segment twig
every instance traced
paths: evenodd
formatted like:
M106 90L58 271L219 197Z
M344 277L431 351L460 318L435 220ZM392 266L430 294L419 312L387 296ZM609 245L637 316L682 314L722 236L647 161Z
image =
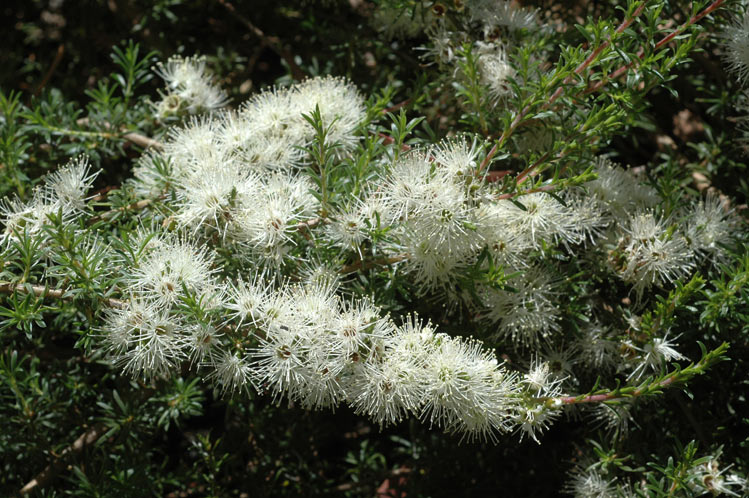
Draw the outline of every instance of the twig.
M70 130L54 128L57 132L70 135L97 136L108 139L122 139L140 146L144 148L152 148L159 149L163 148L163 144L156 140L136 132L130 132L125 129L121 129L122 135L112 132L97 132L74 130ZM86 116L75 121L78 126L86 126L91 122ZM108 130L112 129L110 123L104 123L104 127Z
M596 403L636 397L649 394L654 394L662 389L691 379L697 375L703 374L709 367L718 362L725 359L724 354L729 348L729 344L724 342L714 350L704 353L700 361L683 369L677 369L656 382L644 385L636 388L630 387L615 390L611 392L578 396L566 396L555 398L546 398L542 400L549 406L588 403Z
M42 80L33 92L33 95L38 95L41 91L47 84L50 80L53 74L61 61L64 54L64 50L65 48L64 44L60 44L57 49L56 54L48 70Z
M144 209L156 201L163 199L165 196L161 196L155 199L144 199L119 208L104 212L88 219L87 224L91 225L99 221L107 219L112 217L119 213L127 211Z
M130 132L123 135L122 134L122 138L144 148L144 149L149 148L161 149L163 146L160 142L154 139L138 133L134 132Z
M575 80L575 76L578 76L590 66L597 58L611 43L614 35L618 35L628 28L634 21L638 17L641 15L648 3L646 0L642 5L635 10L630 17L624 20L617 28L611 36L589 54L587 58L581 63L577 67L571 75L564 79L561 85L557 88L548 101L541 105L540 110L548 109L563 94L565 86L571 83ZM493 157L499 149L520 124L531 109L530 104L520 111L513 120L508 128L504 130L498 141L496 141L485 158L482 162L479 169L480 172L485 170Z
M292 76L294 80L301 81L306 77L305 73L296 63L292 54L285 50L280 39L275 36L266 35L261 29L256 26L247 18L238 12L232 4L225 0L218 0L218 3L222 5L228 11L239 21L243 24L257 37L269 47L288 64Z
M88 446L96 442L100 437L106 433L107 427L102 423L97 423L90 428L80 436L69 446L62 451L57 458L19 490L19 495L25 495L42 488L48 485L65 465L65 459L70 455L79 454Z
M382 110L382 114L385 114L398 110L403 107L410 104L411 103L411 99L410 98L405 100L390 107L385 108Z
M410 257L406 254L402 254L390 257L384 257L373 260L366 261L362 260L357 261L349 265L344 266L340 271L341 274L347 274L352 273L361 269L364 270L377 266L390 265L404 260Z
M697 22L722 5L726 0L715 0L714 2L699 13L695 15L671 33L660 40L654 47L653 51L658 50L678 35L685 31L688 27ZM628 63L617 68L610 76L603 78L592 85L585 90L584 94L588 94L596 91L605 85L608 81L616 79L624 74L636 64L637 60L641 59L644 54L644 49L641 48L637 53L637 57Z
M72 299L72 296L65 296L68 290L60 289L50 289L44 286L39 285L2 283L0 285L0 293L11 294L18 292L23 293L31 292L38 297L66 300ZM101 298L101 301L108 306L121 309L127 306L126 302L118 299L110 298Z

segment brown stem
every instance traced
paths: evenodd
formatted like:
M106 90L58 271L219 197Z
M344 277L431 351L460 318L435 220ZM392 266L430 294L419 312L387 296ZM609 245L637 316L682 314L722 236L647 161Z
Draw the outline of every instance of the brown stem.
M100 132L102 137L110 139L114 139L119 138L130 142L145 148L163 149L163 145L161 142L136 132L129 132L125 129L122 129L123 134L119 135L111 132ZM76 120L76 124L79 126L89 126L90 121L87 117ZM105 122L104 127L109 130L111 129L111 124Z
M18 494L22 495L26 495L35 490L38 490L48 485L54 478L65 466L65 461L69 456L81 453L87 447L94 443L103 435L107 432L107 427L102 423L97 423L82 434L69 446L62 451L48 466L22 487Z
M550 107L563 93L566 86L575 81L575 76L578 76L590 66L611 43L614 35L612 35L595 49L591 53L583 62L578 65L574 71L574 75L569 75L554 92L547 102L541 105L540 110L544 110ZM528 105L515 117L508 128L504 130L498 141L496 141L485 158L480 165L479 172L484 171L498 150L521 123L530 111L532 106ZM646 0L642 5L635 10L631 16L623 21L617 28L614 34L619 34L625 30L633 23L635 19L641 15L648 3Z
M366 261L362 260L357 261L349 265L344 266L340 271L341 274L347 274L355 272L359 270L365 270L377 266L390 265L404 260L408 258L407 253L390 257L384 257L373 260Z
M44 76L42 80L33 92L33 95L39 95L42 89L47 85L62 59L64 54L65 44L60 44L57 49L56 54L48 70Z
M256 26L247 18L238 12L234 6L226 0L217 0L230 14L243 24L257 37L269 47L288 64L292 76L294 80L300 81L304 79L306 75L304 71L297 65L292 54L285 50L280 39L275 36L266 35L261 29Z
M145 149L150 148L160 149L164 147L160 142L154 139L138 133L134 132L130 132L123 135L122 134L122 138L139 146Z
M406 100L387 108L382 109L382 114L386 114L390 112L392 112L401 108L411 103L411 99L406 99Z
M8 294L12 294L17 292L22 293L31 292L38 297L67 300L72 298L64 295L69 291L62 289L50 289L44 286L38 285L19 284L7 283L2 283L0 286L0 293ZM126 308L127 302L112 298L101 298L101 301L109 307L118 308Z
M713 11L720 7L726 0L715 0L714 2L699 13L695 15L671 33L660 40L654 47L654 51L658 50L671 41L678 35L685 31L688 27L697 22ZM600 80L586 89L584 94L592 93L599 90L609 81L616 79L624 74L635 65L636 62L641 59L644 54L644 49L641 48L637 53L637 57L630 62L617 68L612 74Z

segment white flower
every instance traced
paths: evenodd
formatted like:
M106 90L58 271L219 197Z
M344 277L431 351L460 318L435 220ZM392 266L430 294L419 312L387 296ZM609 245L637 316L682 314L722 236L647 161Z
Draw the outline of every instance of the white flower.
M575 202L569 204L565 206L551 196L544 193L533 193L521 197L517 199L518 204L509 200L500 200L487 212L485 223L496 226L502 224L518 237L525 237L534 249L541 249L544 243L555 242L560 242L575 244L583 242L588 234L595 231L597 227L605 223L604 219L587 210L589 206ZM586 212L578 211L578 207L582 210Z
M195 324L189 328L189 332L186 339L186 348L189 352L191 364L197 364L200 366L211 365L217 348L220 346L220 338L224 335L217 331L215 327L205 324Z
M251 352L252 362L252 375L260 390L270 390L276 400L286 395L291 399L296 399L303 395L305 386L309 383L316 373L310 364L310 350L314 347L307 332L304 328L292 329L284 325L268 328L265 339L261 339L260 345Z
M451 176L460 176L469 178L477 172L479 166L477 159L480 150L475 140L469 145L465 138L459 140L448 140L441 143L431 151L435 161L447 171Z
M723 494L737 497L742 496L746 496L747 487L747 483L746 479L736 474L731 474L725 475L731 466L721 469L717 460L718 456L712 457L706 462L696 466L690 469L690 476L692 479L690 482L691 488L698 493L709 493L714 496Z
M630 410L630 405L622 402L616 403L603 403L595 404L592 408L593 417L600 427L620 438L627 434L630 422L633 420Z
M349 402L357 413L368 416L381 427L397 423L409 414L416 414L424 395L423 364L400 357L389 357L379 361L368 362L358 367L349 385Z
M58 215L58 207L54 204L46 204L40 197L36 196L26 204L17 198L0 199L0 212L4 226L0 239L4 244L20 240L24 233L32 238L43 235L43 227L50 222L49 217ZM72 217L63 212L63 223L69 221Z
M243 388L251 379L251 370L246 360L229 351L225 351L222 355L213 361L212 368L214 369L208 377L218 383L223 393L239 390Z
M599 177L585 184L587 190L603 203L605 208L621 219L633 210L653 207L660 201L657 193L653 188L642 183L628 170L623 169L606 158L601 157L596 160L595 172Z
M221 122L207 115L199 118L192 118L185 126L169 128L168 138L163 148L163 156L171 161L174 176L178 178L197 173L203 169L205 164L220 166L227 158L231 157L231 151L221 146L217 138Z
M524 375L520 382L534 397L557 397L562 394L561 385L565 378L560 376L552 370L549 363L536 357L532 362L528 373Z
M489 94L495 101L512 94L512 88L508 80L515 76L515 71L508 61L506 53L503 47L497 43L489 43L477 42L478 66L481 77L481 83L489 88Z
M162 309L136 304L134 308L129 308L116 318L110 336L111 349L115 354L115 362L121 365L126 373L147 378L155 376L170 376L182 361L188 358L183 324L179 318ZM126 341L127 349L123 348L123 333L129 328Z
M470 4L470 14L472 22L479 22L484 23L486 27L485 31L496 26L504 26L511 30L528 29L533 29L538 27L536 10L520 7L513 2L505 0L473 0Z
M725 48L725 52L723 58L729 70L735 74L738 80L745 84L749 74L749 17L745 13L743 17L724 29L723 34Z
M552 333L560 330L559 324L560 312L553 300L557 293L554 282L547 271L536 267L531 267L507 281L508 289L501 289L485 286L479 291L484 310L483 319L489 322L498 324L498 335L509 339L517 345L526 346L538 345L540 338L548 338Z
M193 228L194 230L210 228L218 231L223 239L234 230L234 221L244 207L253 205L259 189L260 179L252 173L242 169L240 164L236 161L229 159L219 166L215 165L205 165L201 170L182 179L176 187L178 199L176 220L182 225Z
M67 209L80 211L85 207L85 195L91 187L95 178L98 173L90 174L90 168L87 156L81 156L72 160L65 166L49 176L45 183L44 194L47 199L49 204L55 204Z
M636 378L641 378L647 370L651 370L655 371L659 370L662 364L670 362L674 360L683 360L687 358L675 349L678 345L670 341L667 335L663 337L655 337L641 348L634 348L642 353L636 360L638 363L635 369L629 374L628 379Z
M212 266L212 259L205 247L199 247L187 240L172 238L163 241L148 253L144 257L137 267L131 269L127 277L130 292L137 293L164 305L170 305L177 302L185 296L185 292L194 294L198 296L205 296L215 291L217 286L213 276L216 271Z
M183 58L179 56L172 56L166 64L160 63L156 70L157 74L162 77L166 84L167 93L156 107L158 115L163 117L184 107L188 113L193 114L213 111L226 105L228 98L224 92L213 84L212 76L206 67L205 58L195 56L188 58Z
M432 424L436 423L449 432L459 432L471 439L475 438L484 439L495 437L495 432L503 432L510 424L509 420L513 417L515 384L513 377L504 375L493 354L482 349L480 342L461 340L440 334L434 337L435 345L426 360L424 375L425 383L425 401L421 417Z
M573 473L570 481L565 484L566 490L576 498L613 498L619 495L616 488L613 485L616 480L616 477L609 479L605 478L597 468L577 468Z
M720 198L712 193L708 193L707 197L694 206L688 216L686 233L693 250L720 260L723 250L722 245L727 245L731 243L735 223L732 217L734 211L726 208Z
M575 346L580 352L579 356L582 363L598 370L614 366L618 343L610 339L610 332L608 328L596 322L592 322L582 329L581 334L577 341L575 342Z
M329 76L308 79L295 86L291 95L292 101L298 102L298 107L302 113L309 114L318 106L323 124L328 131L326 139L330 143L336 143L341 145L343 150L348 150L352 148L357 139L355 132L366 116L366 111L363 98L353 84L344 79ZM311 126L305 122L308 128L307 133L312 133Z
M232 311L231 318L239 318L239 324L247 322L251 322L256 325L268 303L269 295L269 289L268 285L264 283L259 275L255 275L250 281L245 281L240 277L237 283L230 285L228 293L229 300L225 305L226 309Z
M611 252L609 262L613 268L625 282L631 282L639 300L645 290L654 285L661 287L689 274L694 267L693 255L684 236L673 228L669 229L670 220L659 219L651 212L640 212L633 215L630 219L627 227L622 228L626 233L621 236L617 248Z

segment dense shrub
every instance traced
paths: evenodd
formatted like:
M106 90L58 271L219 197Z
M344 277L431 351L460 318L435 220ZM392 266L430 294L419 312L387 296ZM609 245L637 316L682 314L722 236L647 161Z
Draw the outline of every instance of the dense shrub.
M397 0L251 3L110 0L87 5L53 0L3 4L7 41L0 83L0 222L0 340L1 488L5 494L100 496L472 496L479 493L516 496L686 496L746 494L746 386L749 262L746 214L746 82L749 71L749 23L744 4L726 1L517 3L500 0Z

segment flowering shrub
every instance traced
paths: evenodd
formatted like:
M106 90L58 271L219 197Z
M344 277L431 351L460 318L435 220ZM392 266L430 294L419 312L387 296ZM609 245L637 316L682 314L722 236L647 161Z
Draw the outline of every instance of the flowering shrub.
M321 47L336 41L326 12L346 11L366 40L346 40L351 51L364 42L368 51L323 70L257 26L232 4L220 0L221 12L258 38L289 71L277 84L244 96L223 87L207 58L172 56L163 64L132 41L112 49L116 72L91 84L85 110L50 88L35 100L13 91L0 93L4 198L0 207L2 270L0 392L8 405L1 409L17 433L0 438L8 492L96 495L157 495L199 486L197 494L233 496L264 481L262 493L370 495L382 487L415 496L442 494L424 481L439 480L440 465L419 456L446 444L463 448L462 465L486 451L485 470L521 451L513 466L526 477L541 471L530 452L547 447L561 469L546 488L514 484L515 495L661 496L746 493L745 464L732 431L737 429L746 348L748 259L743 151L746 97L739 89L748 72L745 7L718 0L687 5L641 0L599 7L584 23L545 5L521 7L503 0L408 1L267 7L274 15L305 19ZM334 411L348 413L363 437L374 427L403 448L385 455L368 439L345 458L352 485L301 464L264 456L259 439L291 445L276 417L316 417L303 438L327 424ZM683 108L682 96L697 92L702 130L674 115L676 144L647 114L664 98ZM226 412L216 431L189 428L218 405ZM82 435L56 452L39 442L53 432ZM191 453L153 449L167 436L191 447ZM720 54L729 73L704 73L720 67L703 54ZM386 78L360 76L359 57L372 73L384 72ZM402 64L412 64L426 76L414 81ZM69 397L80 420L58 408ZM148 12L174 15L166 1ZM709 408L722 422L692 414ZM167 454L164 470L151 459ZM249 446L235 447L238 433Z

